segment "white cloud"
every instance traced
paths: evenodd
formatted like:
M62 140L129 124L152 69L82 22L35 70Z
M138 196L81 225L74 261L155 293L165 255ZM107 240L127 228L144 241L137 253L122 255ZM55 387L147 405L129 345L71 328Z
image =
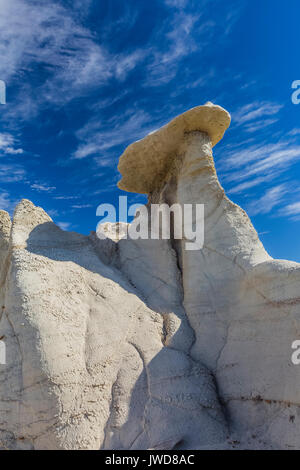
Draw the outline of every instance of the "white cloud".
M225 34L228 35L231 31L232 29L239 17L242 9L243 7L243 2L240 2L240 4L238 7L234 8L231 7L230 11L227 14L224 22L226 26L225 29Z
M283 106L275 103L267 102L263 102L255 101L257 102L247 104L242 107L236 112L233 115L233 121L239 125L241 125L254 120L268 116L273 116L277 114Z
M160 32L163 42L168 45L164 47L157 47L152 48L152 58L147 67L148 76L144 83L144 86L158 86L169 83L176 75L183 58L195 51L199 52L205 45L213 33L216 25L213 21L207 21L199 24L200 15L193 14L180 11L174 15L173 19L168 24L169 28L165 31ZM192 31L197 31L197 42L193 37Z
M15 164L2 164L0 167L0 182L5 183L12 183L19 182L25 179L26 173L22 166Z
M207 73L203 73L199 78L192 82L185 84L184 83L184 88L188 89L193 88L199 88L203 86L207 85L213 81L211 80L215 80L216 76L216 72L212 67Z
M82 141L79 145L73 156L77 159L81 159L91 155L96 155L96 160L99 166L112 166L117 162L109 156L105 156L105 152L114 147L122 144L126 142L135 140L142 137L150 132L154 127L150 116L143 111L129 110L122 116L116 116L112 118L104 124L98 122L98 120L91 120L81 129L76 134L77 138Z
M229 150L226 156L220 163L219 170L222 175L222 179L229 187L228 193L233 194L247 194L247 200L252 199L258 192L258 190L251 191L253 188L272 183L272 187L267 189L261 196L246 203L246 208L250 215L266 214L272 211L274 216L287 216L294 219L300 215L295 213L299 206L292 202L288 204L290 199L294 200L298 185L292 180L288 171L293 166L300 162L300 145L296 145L294 141L283 140L275 143L271 143L251 144L251 141L243 142L236 146L235 150ZM272 210L276 208L275 212Z
M185 7L188 3L188 0L165 0L165 4L168 6L177 8L181 8Z
M76 22L71 10L67 9L55 2L27 0L0 0L0 20L1 36L0 49L1 55L0 74L5 80L9 80L16 73L31 67L33 62L43 64L49 68L56 68L59 75L64 73L66 78L72 78L76 81L91 80L87 71L95 71L95 78L101 78L106 79L110 72L107 66L109 57L106 55L106 51L96 44L91 33Z
M269 189L259 198L255 200L248 204L247 208L250 215L265 214L269 213L275 207L282 203L284 197L288 192L288 187L284 184L280 184Z
M82 159L90 155L96 154L99 150L96 140L96 135L94 140L93 138L91 142L86 142L80 145L74 153L74 158L77 159Z
M292 203L284 207L282 210L285 214L289 216L289 215L293 215L300 214L300 202L294 202L296 203Z
M294 128L296 129L292 129L288 134L291 136L296 136L300 135L300 128Z
M80 24L80 14L74 9L65 7L55 1L27 0L0 0L0 28L1 32L0 45L0 77L9 83L15 79L19 80L20 97L16 101L18 105L6 109L7 118L17 116L28 118L38 112L39 106L45 102L63 103L87 92L90 87L98 87L108 83L112 79L123 80L143 58L146 51L137 50L126 53L112 54L109 50L109 46L98 42L94 33ZM48 73L48 79L39 85L37 90L24 80L22 84L22 77L33 70L36 63ZM79 12L83 9L80 5Z
M24 150L21 148L16 148L17 146L17 142L13 135L6 133L0 133L0 156L1 154L10 155L14 155L23 154Z
M279 121L277 120L279 119L263 119L265 120L260 120L246 124L244 129L245 129L246 132L256 132L272 125Z
M35 183L30 185L31 189L33 189L39 192L51 192L57 188L53 186L48 186L44 184Z
M300 161L300 146L294 144L287 141L282 141L274 144L263 143L259 145L244 145L241 149L237 148L233 151L229 151L224 160L220 164L220 171L225 182L231 184L230 193L239 193L245 190L258 185L275 179L288 170L291 166Z
M63 196L54 196L54 199L59 200L69 200L78 199L79 196L72 196L67 195Z
M263 177L253 178L255 179L251 180L241 183L229 189L228 193L232 194L236 194L244 192L246 189L250 189L263 183L265 183L273 179L274 177L274 173L269 174L271 175L267 175Z
M293 194L293 199L298 198L298 201L289 203L285 205L277 211L276 216L283 217L287 217L290 221L299 222L300 220L300 209L299 194L299 190L297 194L297 191L298 188L294 188L297 190L290 193ZM296 197L295 195L296 192Z
M275 150L271 153L267 155L263 153L261 154L261 158L253 163L248 165L244 168L238 171L234 171L227 175L226 178L227 181L238 181L254 176L268 175L271 171L272 174L275 170L279 175L279 173L287 170L291 165L300 160L300 146L288 147L281 149Z
M0 210L4 210L12 214L16 203L13 199L12 200L8 192L3 192L1 193L0 194Z
M84 209L92 207L92 204L79 204L77 205L72 205L72 208L75 209Z
M99 89L117 81L122 82L138 65L143 64L143 75L138 86L157 86L168 83L175 78L184 58L194 52L198 53L210 44L221 40L220 30L210 18L207 0L198 1L197 10L186 0L165 0L165 5L169 6L167 20L160 23L149 33L148 40L139 47L117 53L113 52L111 38L118 33L131 33L139 16L139 10L126 5L120 18L104 26L100 34L87 28L82 20L91 6L91 0L84 2L69 0L61 3L51 0L0 0L0 78L11 82L18 79L19 93L12 106L6 108L4 118L16 125L18 118L31 119L37 114L42 106L48 103L60 105L78 97L89 96L91 89ZM37 64L41 70L40 77L46 77L34 87L27 79L27 75L35 71ZM237 15L237 12L229 12L226 18L230 24Z
M260 160L278 151L283 150L288 147L289 143L287 142L279 142L274 144L270 143L260 143L249 145L250 141L243 141L237 148L231 151L227 152L226 157L222 162L222 166L225 170L228 169L234 169L255 161Z

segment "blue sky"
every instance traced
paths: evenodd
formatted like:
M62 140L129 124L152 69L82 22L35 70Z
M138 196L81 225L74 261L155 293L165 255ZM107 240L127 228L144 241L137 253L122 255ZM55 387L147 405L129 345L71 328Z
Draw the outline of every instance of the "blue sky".
M300 106L292 103L292 82L300 79L299 28L300 0L151 0L63 0L0 0L0 79L7 83L7 105L0 105L0 208L12 211L17 201L24 197L43 207L62 228L87 234L97 226L96 207L102 202L117 204L118 196L126 194L116 188L118 159L127 145L161 126L180 113L209 100L226 108L232 115L232 125L222 141L214 149L216 165L220 180L230 198L247 210L266 248L272 256L300 261ZM129 203L145 202L144 196L129 194Z

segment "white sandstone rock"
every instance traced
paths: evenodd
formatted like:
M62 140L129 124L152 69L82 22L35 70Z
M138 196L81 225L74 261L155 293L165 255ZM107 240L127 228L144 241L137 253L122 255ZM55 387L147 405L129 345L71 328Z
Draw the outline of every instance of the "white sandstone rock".
M274 260L266 253L246 213L227 198L217 178L211 149L222 137L231 119L226 111L210 103L183 114L164 127L130 146L121 157L119 168L122 174L121 188L149 194L148 206L152 203L205 204L205 236L203 249L191 252L185 249L185 240L132 240L121 236L128 226L118 225L117 236L111 223L102 227L106 239L100 240L94 232L89 237L62 231L43 210L24 200L16 207L12 225L7 212L0 212L1 309L0 314L0 337L4 337L7 350L7 365L0 365L0 449L201 449L247 448L276 449L300 448L300 370L291 363L291 343L300 336L299 310L300 264Z

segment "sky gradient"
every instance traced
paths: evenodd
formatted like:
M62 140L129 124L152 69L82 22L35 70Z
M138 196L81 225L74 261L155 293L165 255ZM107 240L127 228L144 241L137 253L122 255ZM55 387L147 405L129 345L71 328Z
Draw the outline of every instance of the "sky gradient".
M129 203L145 203L145 196L121 192L115 185L119 178L117 167L119 157L127 145L160 127L177 115L195 106L211 101L226 108L232 114L232 123L224 138L214 149L216 166L220 181L230 198L247 211L267 250L273 257L300 261L300 106L292 103L292 82L300 79L299 34L300 0L186 0L154 0L150 2L139 0L42 0L0 0L0 79L7 83L7 104L0 106L0 208L13 212L14 205L23 197L43 207L61 228L88 234L97 225L96 208L101 203L117 203L119 195L129 195Z

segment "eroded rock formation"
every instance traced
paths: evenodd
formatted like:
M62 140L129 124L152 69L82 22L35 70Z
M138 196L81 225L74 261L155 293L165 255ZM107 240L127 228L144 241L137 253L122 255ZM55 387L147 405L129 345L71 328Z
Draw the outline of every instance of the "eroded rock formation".
M218 181L212 157L212 148L222 137L230 122L228 112L209 103L181 115L159 131L130 146L120 159L121 189L148 194L148 205L154 203L205 204L205 233L203 249L196 251L185 250L185 240L154 240L110 239L110 226L104 228L109 238L100 241L95 234L87 236L61 231L43 210L25 199L16 207L12 225L7 213L0 211L1 311L0 337L4 337L7 350L7 365L0 365L0 448L17 449L185 449L212 448L300 448L300 373L291 361L291 344L300 334L299 309L300 264L274 260L266 253L246 213L228 199Z

